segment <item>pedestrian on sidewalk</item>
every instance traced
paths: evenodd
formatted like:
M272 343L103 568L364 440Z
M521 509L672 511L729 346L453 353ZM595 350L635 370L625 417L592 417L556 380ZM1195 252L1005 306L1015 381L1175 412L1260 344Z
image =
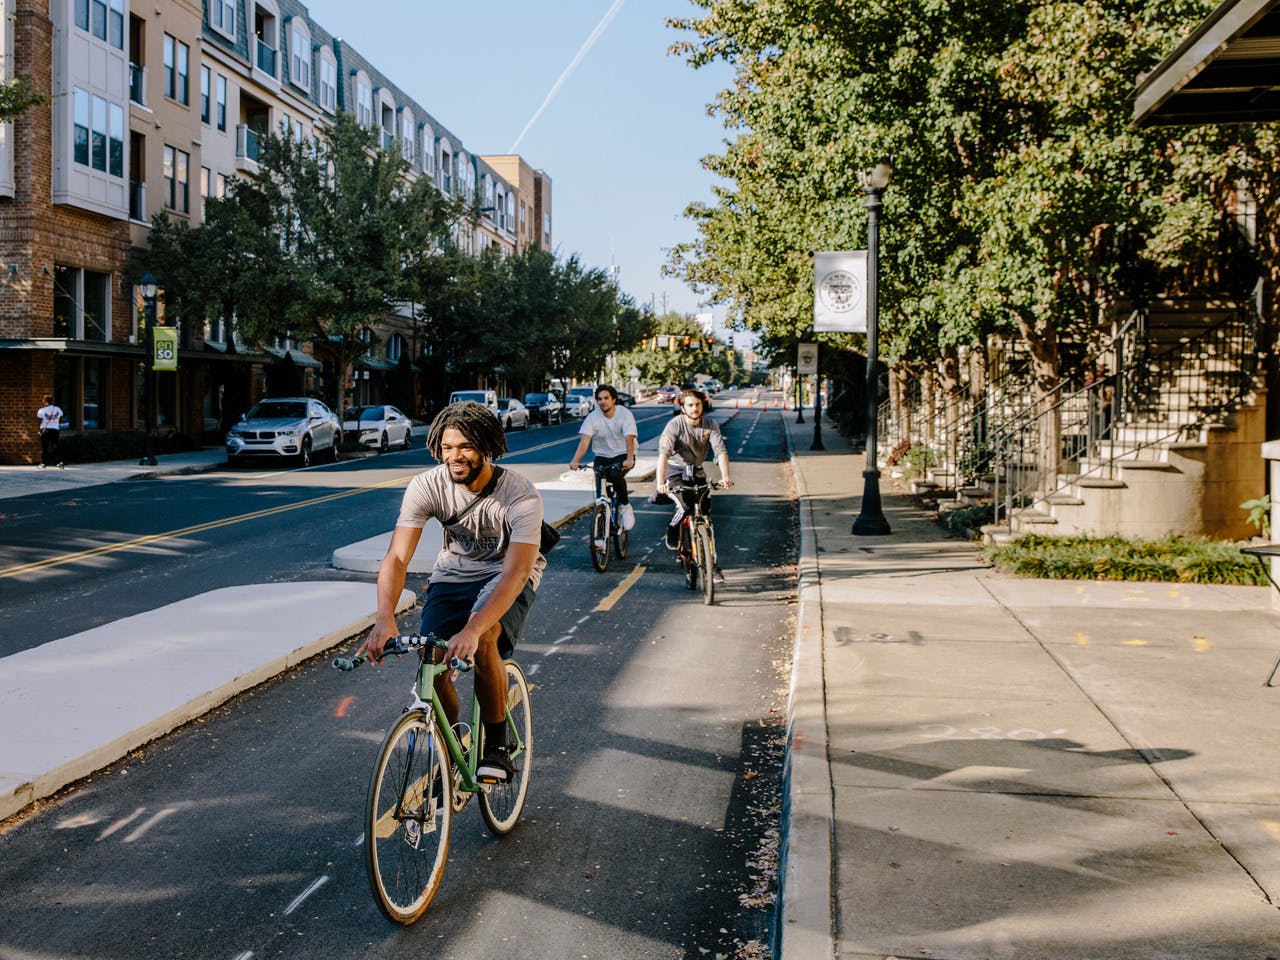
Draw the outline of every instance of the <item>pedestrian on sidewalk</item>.
M41 448L41 468L55 466L60 469L64 468L60 453L60 437L61 423L64 413L54 402L52 395L45 395L43 399L44 405L36 413L40 425L39 432Z
M634 527L635 519L624 474L635 466L638 433L634 415L624 406L618 405L616 388L608 384L597 387L595 394L597 408L587 415L579 431L579 445L569 465L571 470L578 470L583 456L589 445L593 451L595 469L612 484L617 494L619 521L621 528L628 531Z

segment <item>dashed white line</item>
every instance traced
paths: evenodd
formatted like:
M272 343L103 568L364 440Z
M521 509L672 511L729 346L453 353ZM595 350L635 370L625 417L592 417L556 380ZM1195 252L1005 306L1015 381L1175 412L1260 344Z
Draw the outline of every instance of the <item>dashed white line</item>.
M318 890L329 881L330 877L327 874L319 878L314 882L296 898L295 898L285 910L283 915L288 916L301 906L304 901Z
M251 951L245 951L237 956L234 960L252 960L254 953Z
M101 840L105 839L129 824L142 815L146 807L138 807L132 814L127 817L117 821L101 833L98 839Z
M128 835L122 842L127 843L133 842L141 837L154 826L163 819L176 812L176 808L170 807L159 811Z

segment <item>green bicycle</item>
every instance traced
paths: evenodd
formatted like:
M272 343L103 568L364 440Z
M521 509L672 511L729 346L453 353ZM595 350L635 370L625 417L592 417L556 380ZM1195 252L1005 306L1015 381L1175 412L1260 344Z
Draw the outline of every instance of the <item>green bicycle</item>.
M481 783L474 777L483 748L482 731L479 701L473 696L470 727L459 722L459 732L450 726L434 689L435 676L449 669L469 669L469 663L432 663L431 651L447 649L447 642L434 636L405 635L388 640L382 655L417 652L420 660L410 702L382 741L367 792L364 851L369 882L375 901L388 919L407 926L422 916L438 890L447 860L453 815L462 811L473 796L478 796L483 821L496 836L504 836L514 828L525 803L531 770L533 736L529 685L521 668L513 660L504 661L507 683L507 734L516 776L502 784ZM332 666L345 672L356 668L368 658L335 658Z

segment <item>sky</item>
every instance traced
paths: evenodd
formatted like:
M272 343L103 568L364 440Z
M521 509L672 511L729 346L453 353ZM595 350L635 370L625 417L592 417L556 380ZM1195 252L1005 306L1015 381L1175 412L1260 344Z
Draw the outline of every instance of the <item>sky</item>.
M699 163L705 154L722 152L726 133L719 118L708 117L706 106L732 79L729 67L719 64L694 71L682 58L666 53L668 46L685 35L666 26L665 19L698 12L685 0L563 0L537 4L524 0L490 0L481 6L435 0L303 0L319 25L354 48L462 139L465 149L474 154L506 154L519 139L518 151L533 168L545 170L553 185L553 244L561 257L576 253L587 267L618 266L621 287L641 303L686 313L714 312L718 329L723 329L723 310L702 306L698 295L678 280L660 276L670 246L695 238L694 225L681 214L692 200L711 201L714 178Z

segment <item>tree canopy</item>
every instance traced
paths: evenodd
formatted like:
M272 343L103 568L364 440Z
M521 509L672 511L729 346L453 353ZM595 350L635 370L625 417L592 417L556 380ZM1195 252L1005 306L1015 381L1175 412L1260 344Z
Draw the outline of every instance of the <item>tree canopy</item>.
M1223 201L1234 188L1241 164L1263 158L1254 135L1219 129L1130 131L1130 91L1212 5L1211 0L910 0L894 4L840 0L695 0L703 15L670 22L687 36L672 47L695 67L723 59L735 67L734 83L713 104L732 136L723 153L706 157L703 164L723 179L712 205L690 205L698 239L674 249L668 268L763 334L763 342L792 343L812 324L812 251L865 247L865 197L859 174L883 157L893 158L894 178L884 197L880 271L881 351L890 361L930 363L995 331L1020 335L1031 349L1042 379L1057 375L1059 338L1096 338L1108 307L1191 271L1216 252ZM1234 144L1240 154L1233 170L1223 152ZM852 347L849 335L823 335L822 339Z

